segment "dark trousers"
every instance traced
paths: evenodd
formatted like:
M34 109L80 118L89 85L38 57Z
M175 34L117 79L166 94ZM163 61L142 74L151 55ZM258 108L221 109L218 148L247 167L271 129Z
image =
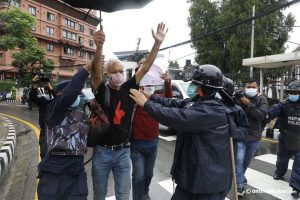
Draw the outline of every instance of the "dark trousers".
M46 137L45 131L46 132L45 128L41 128L40 133L39 139L40 153L41 160L43 159L47 152L47 148Z
M184 189L178 186L177 186L175 190L175 192L172 197L171 200L224 200L226 196L227 192L214 193L204 194L206 193L200 194L195 194L191 193Z
M86 200L87 198L88 193L87 182L87 177L85 172L82 173L78 175L62 174L56 174L48 172L43 172L41 173L40 174L40 181L39 181L37 190L38 192L38 199L41 200Z
M279 175L280 176L284 176L288 168L289 159L293 156L294 156L294 164L293 164L291 176L290 181L290 186L299 191L300 191L300 151L296 152L297 151L290 151L287 149L286 148L283 139L280 139L279 142L279 146L277 154L277 158L275 174Z
M132 171L132 192L133 200L142 200L146 198L146 196L149 192L149 187L153 176L153 172L156 159L157 155L157 144L153 147L142 148L138 148L133 145L131 145L131 149Z

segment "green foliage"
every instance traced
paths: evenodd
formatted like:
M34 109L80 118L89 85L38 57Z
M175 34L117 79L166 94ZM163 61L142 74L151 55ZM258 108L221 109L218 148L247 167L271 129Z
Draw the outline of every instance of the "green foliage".
M169 67L172 68L180 69L179 68L179 63L176 61L170 61L169 63Z
M252 6L255 5L256 14L260 11L288 2L285 0L224 0L219 2L207 0L190 0L191 6L189 10L190 14L188 21L191 31L191 37L194 38L205 34L225 27L234 23L248 18L252 16ZM213 64L221 68L224 73L235 73L240 72L240 75L245 74L249 74L249 67L242 67L242 59L250 57L251 41L251 24L244 24L226 31L221 32L201 40L194 41L192 45L197 49L196 60L197 64L204 64L208 63ZM282 53L285 51L284 45L288 38L288 34L293 28L295 21L294 17L289 13L286 17L281 10L256 20L255 21L255 34L254 57ZM238 78L247 78L241 76Z
M0 91L10 92L15 85L15 82L13 81L0 81Z
M15 60L11 64L18 69L20 79L18 83L24 86L28 86L29 82L30 82L34 75L38 74L41 69L46 72L52 71L54 64L55 63L51 60L47 60L45 57L45 51L41 48L37 46L32 46L28 48L16 53L13 53L12 56Z
M6 10L0 11L0 36L1 34L0 41L0 50L5 50L3 51L11 50L16 48L24 49L28 47L33 45L37 45L37 40L31 34L32 29L34 28L36 23L36 19L31 15L16 8L17 9L11 9L7 11Z

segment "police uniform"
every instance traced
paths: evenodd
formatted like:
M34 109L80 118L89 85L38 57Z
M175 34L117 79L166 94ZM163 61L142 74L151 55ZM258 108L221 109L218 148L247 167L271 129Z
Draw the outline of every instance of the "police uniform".
M277 154L277 158L275 174L273 178L276 180L282 179L286 172L287 171L289 159L294 155L294 162L291 175L290 181L290 185L293 189L292 195L295 197L299 197L300 185L300 106L299 93L298 98L294 100L290 97L294 96L289 94L289 99L281 103L275 105L271 107L268 111L268 122L274 118L278 117L279 121L280 134L278 138L279 140L279 146ZM287 91L288 93L292 91L300 93L300 82L294 82L289 84Z

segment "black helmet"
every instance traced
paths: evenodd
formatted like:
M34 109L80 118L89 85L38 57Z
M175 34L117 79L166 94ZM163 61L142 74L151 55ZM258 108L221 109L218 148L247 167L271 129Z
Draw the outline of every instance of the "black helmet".
M290 91L295 91L300 92L300 81L297 81L293 82L289 83L289 84L286 90L287 92Z
M226 92L230 95L233 95L234 91L234 85L232 80L224 76L223 77L223 87Z
M222 86L223 80L223 76L221 70L217 67L213 65L207 64L203 65L202 65L193 73L192 80L193 83L202 85L207 87L219 89L223 88Z

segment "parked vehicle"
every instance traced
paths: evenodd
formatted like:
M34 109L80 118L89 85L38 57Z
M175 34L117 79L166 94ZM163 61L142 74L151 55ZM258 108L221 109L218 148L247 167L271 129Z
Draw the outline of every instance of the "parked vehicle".
M182 80L173 80L171 81L172 87L172 98L180 99L184 99L189 98L188 93L187 95L187 90L189 85L191 81L187 82L185 82ZM169 132L173 134L176 132L174 131L168 127L161 124L159 124L159 129L160 131ZM163 86L156 86L156 90L157 89L160 87L162 88Z
M86 114L89 114L88 102L92 99L95 98L95 97L91 89L92 88L83 88L81 91L80 97L80 101L79 106Z

